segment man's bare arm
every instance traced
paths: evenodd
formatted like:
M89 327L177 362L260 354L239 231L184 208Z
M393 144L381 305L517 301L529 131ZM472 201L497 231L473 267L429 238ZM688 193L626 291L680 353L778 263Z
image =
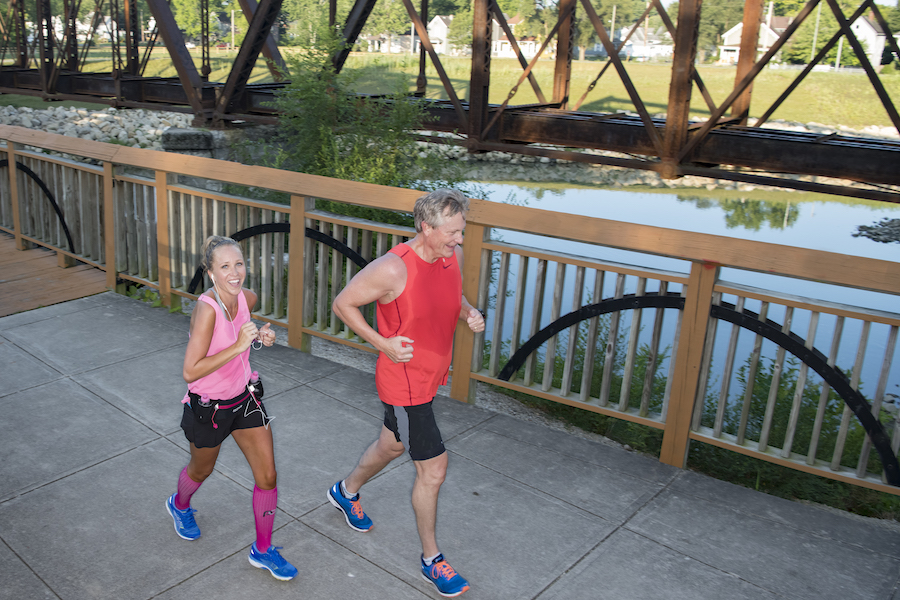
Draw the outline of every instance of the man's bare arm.
M385 338L369 325L359 308L374 302L387 303L393 301L405 289L406 279L406 268L402 260L394 254L386 254L371 263L353 277L335 299L332 305L332 309L338 317L359 336L396 363L410 361L413 354L412 340L403 336Z

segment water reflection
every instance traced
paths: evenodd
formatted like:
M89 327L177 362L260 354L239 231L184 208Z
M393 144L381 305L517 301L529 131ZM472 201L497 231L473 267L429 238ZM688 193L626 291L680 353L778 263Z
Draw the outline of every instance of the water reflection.
M794 226L800 217L800 213L796 206L792 211L792 205L790 201L783 203L778 202L743 198L733 199L728 198L716 199L678 194L677 201L681 203L693 203L697 209L703 210L717 208L723 210L725 227L730 230L739 227L753 231L759 231L763 229L784 229Z
M895 204L801 192L772 191L702 190L612 189L554 183L526 182L478 182L492 201L572 214L778 244L900 262L900 244L882 244L866 238L853 236L861 225L870 225L882 219L900 217L900 206ZM548 249L561 249L552 241L553 247L543 246Z
M900 262L900 244L885 244L853 235L859 226L900 216L900 205L803 193L744 193L736 191L664 192L645 190L621 190L532 183L479 183L491 194L489 200L546 210L681 230ZM896 296L724 267L720 276L722 281L803 297L870 309L896 312ZM491 231L492 238L521 246L658 269L687 273L691 266L685 261L498 228ZM870 336L858 319L841 320L841 335L851 342L841 345L835 360L849 370L858 356L884 357L890 344L884 326ZM837 329L837 316L823 315L815 331L810 332L810 311L794 310L790 330L802 339L809 338L820 351L827 352ZM891 373L886 390L900 387L897 371L877 359L866 361L859 376L859 389L871 396L884 368ZM724 377L739 378L737 371L724 375L721 353L727 342L717 342L717 357L712 364L709 386L720 386ZM527 269L518 260L511 260L508 269L508 282L515 282L520 268L527 278L526 290L538 289L534 267ZM561 294L561 307L578 306L598 300L576 296L570 273ZM755 341L752 335L743 332L736 346L739 356L748 355ZM544 306L551 306L555 273L545 273ZM787 321L786 308L773 306L768 317L780 323ZM612 298L615 278L608 278L597 297ZM775 346L765 341L761 353L769 361L777 354ZM623 293L635 293L637 278L631 276L624 282ZM530 315L533 299L524 298L518 310ZM512 312L504 314L503 331L512 331ZM761 311L760 301L748 301L747 310ZM509 297L510 290L499 291L492 287L490 297L496 300L498 292ZM541 314L539 328L549 324L549 315ZM731 335L730 327L722 326L719 337ZM665 327L674 327L675 319L667 319ZM728 296L723 301L734 303L736 298ZM644 326L640 336L650 335ZM732 388L739 389L736 378Z

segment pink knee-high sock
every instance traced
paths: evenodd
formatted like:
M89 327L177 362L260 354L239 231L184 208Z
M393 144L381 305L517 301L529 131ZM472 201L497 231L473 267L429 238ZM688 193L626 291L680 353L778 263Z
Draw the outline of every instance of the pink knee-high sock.
M187 473L187 467L185 467L180 474L178 481L177 492L174 501L175 508L179 510L184 510L190 506L190 501L192 496L197 490L201 486L202 482L197 482L191 479Z
M265 553L270 547L275 514L277 503L277 487L270 490L264 490L254 486L252 503L256 530L256 546L259 551Z

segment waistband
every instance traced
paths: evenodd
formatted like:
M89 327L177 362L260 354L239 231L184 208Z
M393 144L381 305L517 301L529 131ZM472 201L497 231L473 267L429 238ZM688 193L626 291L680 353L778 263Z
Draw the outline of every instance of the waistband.
M245 401L251 394L246 388L243 392L234 398L225 400L210 400L210 406L214 406L219 409L226 409L231 408ZM192 401L200 402L201 398L198 394L189 391L188 395Z

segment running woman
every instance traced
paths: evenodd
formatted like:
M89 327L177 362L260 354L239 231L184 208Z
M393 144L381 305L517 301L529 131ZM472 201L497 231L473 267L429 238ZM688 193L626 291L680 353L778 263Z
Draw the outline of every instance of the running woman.
M250 318L250 309L257 303L257 294L243 287L246 276L246 267L240 246L231 238L211 235L202 246L202 266L214 286L199 297L191 316L190 335L183 366L183 376L188 385L188 393L184 396L181 426L190 445L190 461L180 474L176 492L166 501L166 507L174 522L175 532L185 540L194 540L200 537L191 502L192 496L214 469L222 442L231 434L249 463L255 481L252 503L257 539L250 547L249 562L256 567L267 569L278 580L290 580L296 576L298 570L285 560L271 543L277 500L276 473L270 420L261 401L263 391L257 375L250 370L249 355L252 343L273 346L276 336L267 323L259 330Z

